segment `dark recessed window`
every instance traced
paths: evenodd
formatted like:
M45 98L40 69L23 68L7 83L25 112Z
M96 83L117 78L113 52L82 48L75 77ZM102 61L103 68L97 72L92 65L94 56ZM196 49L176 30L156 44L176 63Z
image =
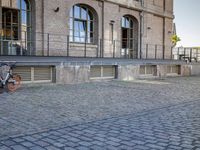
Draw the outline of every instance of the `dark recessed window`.
M10 8L8 7L2 8L2 31L1 35L3 35L3 39L4 38L8 40L22 40L22 42L30 37L31 27L31 9L30 4L28 0L17 0L16 7L12 8L11 6Z

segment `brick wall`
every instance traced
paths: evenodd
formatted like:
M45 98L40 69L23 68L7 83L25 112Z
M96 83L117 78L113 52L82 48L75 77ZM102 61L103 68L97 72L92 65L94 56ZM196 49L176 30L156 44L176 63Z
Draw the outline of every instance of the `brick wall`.
M113 39L117 41L116 45L116 56L120 56L121 42L121 18L125 15L129 15L137 19L138 23L138 32L137 41L138 47L137 45L136 50L139 58L140 44L139 44L142 39L142 52L145 56L145 51L144 47L147 43L154 45L162 45L164 44L167 48L165 52L167 58L169 58L171 54L171 43L170 39L172 31L173 15L173 0L165 0L165 13L164 10L164 5L163 0L143 0L143 2L135 0L105 0L104 3L100 1L92 0L35 0L36 1L31 0L32 6L32 15L33 31L45 33L56 34L62 34L63 39L65 40L67 35L69 35L69 18L70 10L74 4L84 4L92 8L95 13L95 37L96 39L94 45L99 45L99 40L104 38L103 46L104 44L104 57L111 57L113 54L113 46L110 42L111 38L110 33L111 31L110 22L114 20L114 26ZM47 44L45 40L47 38L46 35L33 35L33 39L40 39L41 41L36 42L35 50L39 53L44 49L47 50ZM58 55L66 55L66 51L61 51L66 49L66 44L55 43L51 49L52 53L56 55L56 48L54 51L54 47L61 48L63 50L58 51ZM97 50L95 49L90 51L92 56L97 54L93 52ZM59 6L59 12L53 11ZM53 36L51 40L56 40L57 37ZM140 17L142 11L143 17L141 21ZM142 37L140 40L140 30L142 33ZM162 56L161 51L159 55L160 58ZM153 52L149 55L154 55ZM7 2L7 0L2 0Z

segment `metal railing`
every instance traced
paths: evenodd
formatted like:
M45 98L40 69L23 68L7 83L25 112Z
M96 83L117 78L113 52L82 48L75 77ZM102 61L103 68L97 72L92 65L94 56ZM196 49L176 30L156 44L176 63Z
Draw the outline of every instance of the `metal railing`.
M124 43L120 40L114 40L90 38L69 36L69 35L54 34L44 33L38 33L31 34L26 32L22 32L20 36L16 37L5 36L0 36L0 56L10 55L25 56L54 56L77 57L84 57L107 58L117 58L138 59L136 58L145 59L171 59L172 54L167 54L167 58L165 51L171 53L171 47L155 44L142 44L141 50L139 50L138 44L132 40L128 40Z
M173 59L178 60L182 60L190 62L199 62L200 60L200 48L190 47L185 48L187 47L177 47L173 49Z

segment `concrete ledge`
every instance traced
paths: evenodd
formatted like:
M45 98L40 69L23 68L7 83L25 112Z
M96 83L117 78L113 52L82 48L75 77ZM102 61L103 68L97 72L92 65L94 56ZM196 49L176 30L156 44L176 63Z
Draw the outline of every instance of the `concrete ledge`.
M13 56L6 57L0 56L0 62L2 61L13 62L17 61L17 66L53 66L55 69L55 79L56 83L63 84L70 84L87 82L91 81L90 73L91 69L91 66L115 66L116 70L116 78L119 80L131 81L136 79L157 78L175 77L180 76L185 76L200 75L200 64L194 63L196 64L187 64L183 61L163 60L149 60L127 59L119 59L97 58L83 58L61 57L24 57L20 56L12 57ZM140 69L141 71L141 66L148 66L151 72L151 66L153 67L152 73L147 72L147 74L141 74ZM169 67L175 66L175 71L169 71ZM178 69L176 71L176 65Z

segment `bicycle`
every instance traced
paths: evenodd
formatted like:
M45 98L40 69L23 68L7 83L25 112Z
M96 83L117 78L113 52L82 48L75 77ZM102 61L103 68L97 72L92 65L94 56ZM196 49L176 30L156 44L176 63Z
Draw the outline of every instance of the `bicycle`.
M21 83L21 76L17 74L13 74L12 72L14 67L15 68L16 63L12 65L8 65L7 63L1 63L0 66L1 67L7 66L6 67L10 69L6 69L6 73L5 78L2 76L0 76L0 93L2 93L4 89L6 89L10 92L14 92L20 87Z

